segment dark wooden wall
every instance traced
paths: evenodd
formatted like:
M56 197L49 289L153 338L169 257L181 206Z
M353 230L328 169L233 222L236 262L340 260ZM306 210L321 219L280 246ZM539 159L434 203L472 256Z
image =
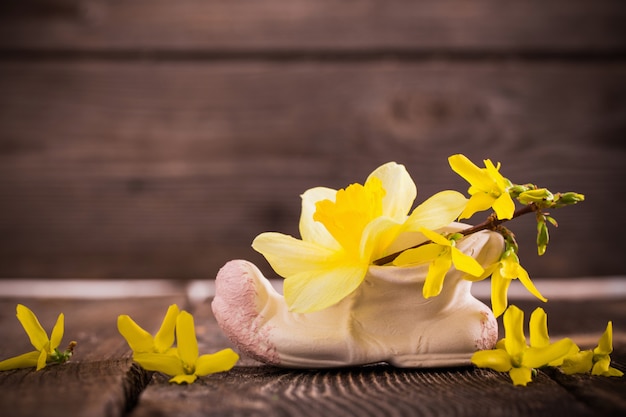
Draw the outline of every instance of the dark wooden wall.
M545 257L539 259L532 248L534 231L530 218L511 225L523 244L522 261L535 277L571 277L624 274L624 166L626 162L626 3L622 0L486 0L370 1L320 0L264 1L242 0L3 0L0 7L0 277L211 279L222 264L231 258L248 258L269 269L249 245L258 232L273 230L296 234L301 192L319 184L338 188L362 179L379 164L392 160L405 164L419 187L419 202L440 189L466 190L466 183L448 169L446 156L460 152L477 161L486 158L503 162L503 172L516 182L535 182L557 191L575 190L587 194L585 204L553 213L561 224Z

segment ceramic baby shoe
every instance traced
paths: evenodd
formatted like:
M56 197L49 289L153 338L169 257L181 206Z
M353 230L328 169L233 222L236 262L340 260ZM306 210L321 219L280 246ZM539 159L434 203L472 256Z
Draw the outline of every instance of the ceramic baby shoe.
M428 263L406 267L384 266L371 266L363 283L350 295L331 307L312 313L290 313L282 295L277 292L254 264L243 260L235 260L227 263L219 272L216 279L216 294L212 304L212 309L220 327L241 352L266 364L294 368L316 368L349 366L385 362L398 367L434 367L468 365L474 351L493 348L497 339L497 323L490 309L470 294L471 282L463 279L463 273L453 268L447 273L441 293L428 299L423 298L422 289L428 269ZM476 259L481 265L486 266L498 260L505 246L501 236L493 232L484 231L470 235L457 243L457 248Z

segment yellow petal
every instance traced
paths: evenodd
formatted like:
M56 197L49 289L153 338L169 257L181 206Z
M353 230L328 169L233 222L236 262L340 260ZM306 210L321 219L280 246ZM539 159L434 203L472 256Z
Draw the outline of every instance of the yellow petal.
M604 333L602 335L599 340L598 345L594 350L594 354L602 354L609 355L613 351L612 338L612 323L613 322L609 321L606 328Z
M4 360L0 362L0 371L4 371L14 369L34 367L38 366L37 365L38 359L41 353L40 351L33 351L21 355Z
M326 248L312 242L301 241L290 236L272 232L261 234L254 239L252 246L255 250L261 253L267 260L275 271L281 276L286 278L304 271L318 269L325 266L330 260L337 256L336 251L331 248Z
M512 368L509 372L510 377L514 385L519 386L526 386L528 382L532 382L532 370L527 367L520 367L518 368Z
M594 375L609 377L619 377L623 376L623 372L617 369L610 366L610 359L607 355L607 357L601 359L594 364L591 374Z
M507 307L508 303L508 289L512 280L503 277L499 272L499 267L493 274L491 278L491 299L492 309L496 318L503 314Z
M46 364L48 357L48 355L49 341L40 352L37 361L36 370L38 371L44 368Z
M569 354L563 361L560 368L564 373L569 375L576 374L582 374L587 373L592 370L593 364L593 352L590 350L585 350L573 354Z
M171 376L183 374L185 373L182 361L179 357L167 354L155 353L151 353L137 353L133 355L133 359L144 369L148 371L156 371L164 373Z
M455 247L451 247L451 256L452 262L456 269L464 272L473 276L478 277L482 275L484 271L484 269L475 259L470 256L465 254Z
M313 217L316 210L316 203L323 200L335 201L336 190L324 187L318 187L307 190L301 197L302 201L301 214L299 224L299 229L302 240L315 243L321 246L337 250L341 249L338 243L332 236L321 222L315 221Z
M451 247L451 242L443 236L440 234L434 231L422 227L418 231L425 235L428 239L437 244L446 247Z
M213 354L206 354L199 357L197 361L195 374L199 376L204 376L209 374L227 371L233 368L240 357L231 349L225 349Z
M518 355L527 347L523 328L524 318L524 312L514 305L510 305L504 313L503 321L505 330L505 343L506 351L512 356Z
M179 309L177 305L174 304L169 306L163 321L158 332L157 333L154 338L154 347L156 352L160 353L165 352L171 347L174 342L176 320L179 313Z
M154 348L154 340L151 334L144 330L138 325L127 315L118 316L117 324L118 330L125 339L133 352L152 352Z
M536 308L531 315L529 324L530 334L530 347L544 347L550 344L547 325L547 316L545 312L542 308Z
M191 367L194 367L198 357L198 346L196 336L193 316L185 311L181 311L177 317L176 326L176 334L178 354L184 365Z
M469 218L477 212L485 211L492 207L492 205L495 200L493 197L485 193L480 192L478 193L474 193L470 198L463 212L459 215L459 219Z
M299 313L304 313L316 311L332 306L352 293L363 281L369 265L329 264L327 268L310 271L303 271L287 278L284 282L284 297L291 311Z
M566 338L543 347L532 347L527 349L524 353L522 363L531 368L538 368L547 365L552 362L565 357L571 350L573 343L572 339Z
M35 315L29 308L21 304L18 304L16 309L18 318L29 338L31 343L37 350L41 351L49 342L48 336Z
M184 383L191 384L197 379L197 375L193 374L185 375L187 374L183 374L181 375L177 375L169 380L168 382L173 383L181 384Z
M52 353L61 343L64 333L64 313L59 314L59 315L51 333L50 342L50 353Z
M452 261L449 251L447 254L443 254L434 259L429 266L428 272L423 287L423 298L429 298L439 295L443 286L445 276L450 268Z
M410 210L417 195L417 190L415 184L403 165L394 162L390 162L381 166L372 172L368 177L365 183L366 187L373 178L377 178L381 181L382 186L386 193L383 199L383 205L382 214L393 219L398 222L404 222Z
M518 277L520 281L528 291L543 302L547 302L547 300L538 290L534 285L530 278L528 273L522 266L518 264Z
M609 372L610 363L610 359L607 354L607 356L602 358L596 362L594 363L591 374L599 376L603 376Z
M441 254L444 249L439 244L429 243L431 244L426 244L413 249L409 249L403 252L393 260L393 265L400 266L418 264L432 261Z
M476 352L472 355L471 362L475 365L481 368L489 368L501 372L508 372L512 367L511 358L505 350L499 349L492 350L485 350Z
M437 193L415 208L406 222L406 231L417 231L422 227L432 230L436 230L448 225L456 219L465 208L469 201L461 194L455 191L448 190Z
M493 181L489 176L486 171L478 167L465 156L461 154L457 154L449 157L448 160L452 170L462 177L470 184L483 190L487 190L491 189L493 185Z
M494 201L492 206L497 215L498 219L511 219L513 215L515 210L515 206L514 202L511 197L507 192L504 192Z
M368 224L362 234L359 254L360 258L363 262L371 263L375 260L383 257L388 254L390 245L396 240L403 229L403 225L390 218L384 217L379 217Z

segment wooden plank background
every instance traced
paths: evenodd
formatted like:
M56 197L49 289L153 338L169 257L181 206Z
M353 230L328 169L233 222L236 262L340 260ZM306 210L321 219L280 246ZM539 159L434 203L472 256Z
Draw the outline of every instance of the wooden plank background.
M534 254L532 218L511 224L523 245L522 262L535 277L571 277L626 274L621 256L626 246L616 235L626 230L623 212L626 117L626 3L618 0L501 2L497 1L291 1L142 1L28 0L1 2L0 11L0 277L210 279L229 258L248 258L272 275L262 258L249 248L257 233L274 230L296 235L300 193L315 185L339 187L362 180L379 164L392 160L405 164L419 187L418 202L443 189L466 190L466 184L447 167L446 157L458 151L477 161L487 157L503 163L503 171L515 182L535 182L557 191L575 190L587 194L586 203L553 213L560 224L544 259Z

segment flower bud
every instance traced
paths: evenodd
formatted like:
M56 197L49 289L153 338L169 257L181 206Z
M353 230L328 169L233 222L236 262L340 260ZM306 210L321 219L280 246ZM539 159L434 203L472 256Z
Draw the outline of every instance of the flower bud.
M534 203L539 204L553 201L554 195L550 191L545 188L541 188L539 189L529 190L522 193L518 196L518 200L523 204L527 204Z
M547 225L543 219L537 222L537 241L538 255L540 256L544 254L547 248L549 241L549 234L548 230Z
M564 206L571 205L581 202L585 200L585 195L573 192L567 192L565 193L561 193L557 194L555 201L555 207L559 208Z

